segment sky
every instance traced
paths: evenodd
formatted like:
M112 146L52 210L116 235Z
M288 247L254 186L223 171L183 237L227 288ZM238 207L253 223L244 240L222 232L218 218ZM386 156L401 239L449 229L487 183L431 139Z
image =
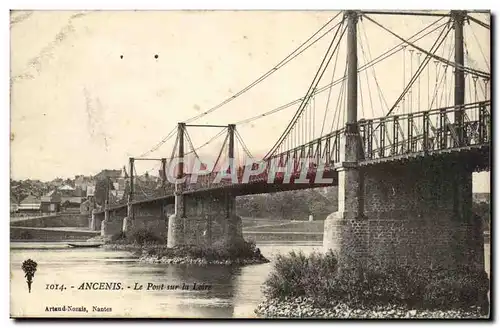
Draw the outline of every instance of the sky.
M104 11L82 12L72 11L12 11L11 17L11 178L51 180L56 177L72 177L77 174L95 174L105 168L123 168L129 157L142 155L159 142L180 122L202 113L233 95L273 67L338 13L331 11L190 11ZM226 125L255 116L304 96L336 29L327 36L251 90L193 123ZM376 69L360 75L360 88L358 116L365 118L383 116L387 110L378 93L379 86L389 106L399 95L409 71L417 68L417 55L410 59L408 51L404 60L400 53L377 65ZM295 105L276 114L236 127L254 156L262 158L281 134L297 109ZM364 18L359 24L358 66L397 44L398 40ZM465 28L469 66L489 72L490 32L472 23ZM322 124L326 122L326 132L339 123L335 107L341 88L340 84L332 89L330 102L327 91L315 98L314 106L309 109L314 121L314 137L319 136ZM437 19L433 17L384 16L372 15L374 19L405 38ZM324 85L343 76L346 58L344 41L338 49L337 66L333 59L319 85ZM422 98L414 101L412 106L422 106L430 101L424 91L434 86L433 81L438 72L430 64L428 83L424 77L420 83ZM220 130L213 128L188 128L196 148ZM222 143L223 136L199 151L200 155L215 158ZM441 105L452 104L452 77L450 71L446 79L448 87L439 98ZM483 173L474 177L475 190L489 191L489 173ZM170 157L174 139L172 138L148 157ZM441 30L417 43L428 50ZM451 33L443 45L443 57L448 57L453 46ZM146 171L153 163L138 164L138 171ZM473 98L470 78L465 97ZM489 24L489 18L484 14L475 14L477 18ZM340 21L339 15L328 27Z

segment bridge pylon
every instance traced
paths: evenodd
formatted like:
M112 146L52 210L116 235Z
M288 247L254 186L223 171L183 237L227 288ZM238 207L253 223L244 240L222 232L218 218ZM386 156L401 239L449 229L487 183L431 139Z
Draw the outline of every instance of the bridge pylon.
M465 265L484 269L484 257L481 219L472 214L472 191L473 153L452 152L435 156L427 150L419 154L401 154L398 160L365 165L362 142L357 122L357 58L356 27L358 16L355 11L347 11L348 30L347 41L348 71L347 80L348 90L347 119L340 143L340 159L335 167L338 179L338 207L336 212L330 214L325 220L323 245L325 250L333 250L342 261L374 262L378 264L409 264L427 266L455 267ZM455 122L447 129L462 129L463 115L463 55L462 12L455 12L456 49L455 92ZM382 139L384 130L380 127L374 133L380 133ZM396 150L397 144L388 145L392 152Z
M186 244L195 245L209 245L217 242L228 246L243 240L242 231L241 218L236 215L236 197L231 190L226 189L200 194L191 194L186 192L185 185L186 181L178 180L175 186L175 191L174 196L175 200L174 213L168 218L168 228L167 247L173 247ZM228 145L227 156L231 170L235 169L234 161L235 137L235 132L236 126L232 124L227 125L228 137ZM183 166L179 166L177 178L184 179ZM181 133L186 125L179 124L179 136ZM184 157L184 152L179 149L179 159ZM208 127L200 125L187 125L191 127ZM184 144L179 141L179 147ZM209 127L222 127L210 125ZM225 170L223 168L219 174ZM235 174L232 170L230 174Z

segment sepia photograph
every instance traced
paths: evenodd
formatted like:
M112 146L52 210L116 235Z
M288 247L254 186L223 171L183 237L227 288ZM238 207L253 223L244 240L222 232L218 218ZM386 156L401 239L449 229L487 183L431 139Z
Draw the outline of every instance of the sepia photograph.
M491 234L491 55L491 10L143 10L10 10L10 191L9 250L10 318L95 318L159 319L190 318L419 320L424 319L465 319L490 320Z

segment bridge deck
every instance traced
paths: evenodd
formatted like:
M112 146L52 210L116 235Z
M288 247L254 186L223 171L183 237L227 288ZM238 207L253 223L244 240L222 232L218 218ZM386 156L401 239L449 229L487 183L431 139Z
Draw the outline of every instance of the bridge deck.
M465 104L462 108L448 107L401 115L397 115L358 121L360 142L362 154L358 165L365 166L419 159L428 156L448 156L459 153L468 153L481 159L476 161L481 168L489 167L489 157L491 137L490 101ZM208 193L215 193L229 190L237 196L249 194L265 193L328 186L313 183L315 175L320 172L316 167L308 167L308 177L311 183L301 184L290 183L284 184L277 179L272 183L267 183L267 176L271 161L277 161L283 165L293 163L292 180L297 179L304 165L300 160L306 158L315 159L324 164L323 177L331 177L334 181L330 185L336 185L336 166L341 160L340 138L344 128L307 143L271 157L264 160L267 166L267 170L257 176L252 176L248 183L233 183L228 179L214 184L214 179L219 172L196 177L196 183L189 183L191 175L187 173L183 189L183 194ZM155 197L143 199L136 199L133 203L138 205L159 202L174 202L175 185L171 183L164 186ZM457 110L464 114L464 120L461 124L454 122ZM110 210L125 209L126 204L110 205Z

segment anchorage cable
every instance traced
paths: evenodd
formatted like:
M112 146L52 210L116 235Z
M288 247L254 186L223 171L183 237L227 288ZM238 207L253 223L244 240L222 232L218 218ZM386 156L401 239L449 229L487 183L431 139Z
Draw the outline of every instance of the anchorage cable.
M340 24L340 22L325 33L304 49L300 50L305 45L318 34L328 25L339 16L341 12L340 12L332 18L310 37L303 43L291 53L287 56L270 70L265 73L258 78L247 86L229 98L226 99L217 105L204 112L189 119L184 122L189 123L216 110L252 88L256 85L261 82L296 57L302 53L315 43L322 38L327 34L334 28Z

